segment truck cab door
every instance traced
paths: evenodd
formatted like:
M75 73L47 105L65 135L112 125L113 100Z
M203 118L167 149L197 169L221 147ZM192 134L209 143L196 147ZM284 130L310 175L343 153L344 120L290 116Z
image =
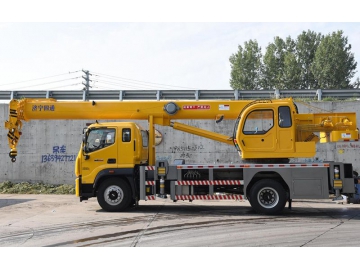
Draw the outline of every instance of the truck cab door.
M278 125L277 132L278 136L277 145L277 149L282 152L293 152L294 148L294 129L291 116L291 111L289 107L287 106L279 106L278 111Z
M93 183L96 176L99 172L105 169L113 168L117 168L117 164L118 152L116 144L116 128L103 127L99 128L95 128L88 130L85 139L81 165L82 183Z
M243 154L243 158L256 158L260 156L262 152L271 152L275 151L276 147L276 127L274 124L274 109L268 107L263 109L259 108L249 112L245 117L240 124L240 128L242 126L241 134L241 138L239 142Z

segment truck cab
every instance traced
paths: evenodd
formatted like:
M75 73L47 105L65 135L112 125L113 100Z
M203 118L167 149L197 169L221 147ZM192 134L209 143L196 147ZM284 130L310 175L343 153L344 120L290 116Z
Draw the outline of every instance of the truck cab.
M77 158L75 166L76 182L76 195L86 200L87 198L96 196L97 189L109 179L120 178L130 187L134 192L137 188L133 180L137 174L138 166L148 162L148 132L139 125L132 122L104 122L91 124L84 133L83 140Z

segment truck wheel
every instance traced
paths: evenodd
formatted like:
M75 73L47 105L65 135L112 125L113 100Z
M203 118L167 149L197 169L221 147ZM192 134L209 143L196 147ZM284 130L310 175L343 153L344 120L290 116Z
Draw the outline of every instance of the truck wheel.
M97 195L97 199L100 206L105 210L111 212L123 211L127 209L130 205L131 199L131 190L129 185L124 180L120 179L109 179L100 185Z
M254 184L250 191L250 199L249 201L253 209L257 212L263 214L267 214L271 215L280 213L284 209L286 202L286 192L281 184L273 180L260 180Z

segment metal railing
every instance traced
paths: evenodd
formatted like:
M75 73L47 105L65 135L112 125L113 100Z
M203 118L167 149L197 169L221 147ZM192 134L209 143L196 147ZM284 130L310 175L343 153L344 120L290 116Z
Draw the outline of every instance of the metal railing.
M32 90L12 91L0 90L0 100L6 100L26 98L53 98L59 100L147 100L175 100L179 99L200 100L218 99L231 100L268 99L292 97L314 100L344 100L349 99L360 100L360 89L342 89L338 90L316 89L312 90L92 90L88 91L80 90L58 90L54 91L38 90Z

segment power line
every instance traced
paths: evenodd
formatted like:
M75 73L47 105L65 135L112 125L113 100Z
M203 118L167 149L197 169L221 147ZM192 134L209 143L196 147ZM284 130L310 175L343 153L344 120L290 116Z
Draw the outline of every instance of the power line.
M120 90L117 88L115 88L107 86L100 85L98 86L93 86L93 88L104 88L106 90Z
M50 78L55 77L62 76L66 74L69 74L79 72L80 70L79 71L75 71L61 74L50 76L41 78L28 80L24 81L9 83L0 85L0 87L3 86L15 84L27 82L38 80Z
M75 83L77 84L73 84L65 85L57 87L49 88L42 90L41 91L51 90L61 88L72 86L79 85L82 83Z
M150 82L138 80L135 80L121 77L109 75L104 74L95 72L95 74L93 71L94 76L103 76L117 79L118 80L124 80L128 81L139 82L149 84L159 85L171 87L176 87L185 88L193 90L199 90L196 88L186 87L182 86L178 86L163 84Z
M117 86L121 88L137 90L182 90L178 88L186 89L195 90L199 89L195 88L179 86L150 82L139 80L135 80L127 78L109 75L101 73L94 73L90 74L89 71L81 70L74 71L50 76L34 79L22 81L10 83L0 85L0 87L3 86L18 84L23 83L40 80L66 75L83 71L86 75L86 77L82 76L85 80L85 83L81 83L85 85L85 89L89 90L92 86L88 83L92 82L89 76L96 76L101 80L92 81L108 85ZM18 87L15 89L10 89L10 91L18 90L33 87L51 84L74 79L80 78L82 77L76 77L67 79L48 82L41 83L33 85L24 86ZM64 87L72 86L78 84L70 84L72 85L61 86L45 89L47 90L56 89ZM111 88L117 90L121 89ZM96 88L100 88L98 85ZM172 88L176 88L178 89L170 89Z
M75 77L73 78L67 79L55 81L45 83L34 85L22 87L14 89L10 89L10 91L15 90L23 89L26 88L38 86L42 85L55 83L65 81L76 79L81 77Z
M100 80L96 82L99 82L112 85L116 85L120 86L129 87L135 89L140 90L139 87L133 85L123 84L111 82L112 81L110 81ZM159 89L159 87L151 86L146 86L145 84L145 87L149 90L155 90ZM143 85L141 90L145 88L144 87ZM160 88L162 88L161 86Z

